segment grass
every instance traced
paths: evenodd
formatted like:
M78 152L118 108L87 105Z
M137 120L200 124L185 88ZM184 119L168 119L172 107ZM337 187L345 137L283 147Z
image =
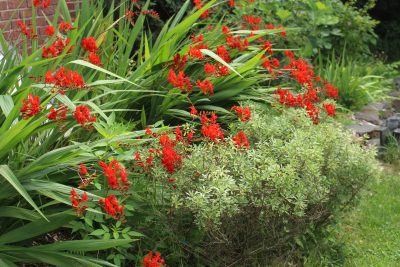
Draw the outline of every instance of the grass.
M344 250L345 261L344 266L400 266L400 200L399 196L400 180L400 176L397 171L397 175L389 170L379 183L370 187L364 194L357 208L346 217L341 224L342 237L345 245Z
M400 200L399 196L400 180L400 165L385 167L383 178L378 182L370 183L365 191L361 194L359 203L356 207L345 214L336 225L328 228L328 237L318 243L316 247L310 251L310 255L305 260L305 266L326 266L365 267L363 266L385 267L400 266Z

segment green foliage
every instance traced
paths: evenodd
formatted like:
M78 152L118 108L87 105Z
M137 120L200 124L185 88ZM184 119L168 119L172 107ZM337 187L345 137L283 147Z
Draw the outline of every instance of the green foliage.
M184 247L196 256L198 264L216 266L235 264L250 266L269 263L281 256L292 257L291 248L301 247L300 239L311 225L320 226L327 222L339 210L349 205L368 179L376 177L377 170L373 151L368 151L355 142L351 136L335 124L327 124L313 125L304 113L290 112L275 117L270 113L264 114L257 112L249 123L231 125L233 132L244 130L253 144L249 150L238 149L229 141L218 143L208 143L196 145L190 152L190 156L183 161L182 167L174 176L176 180L176 187L171 193L172 209L168 224L172 224L168 229L177 239L184 238L188 244ZM188 232L199 233L191 236L181 234ZM183 266L194 264L193 259L188 261ZM179 247L172 245L175 256Z
M389 69L377 60L373 65L362 61L355 61L344 55L338 59L333 54L325 63L321 56L319 59L319 66L316 68L318 75L325 78L338 88L339 92L339 97L338 102L347 109L356 110L361 108L372 101L380 100L387 97L387 93L391 91L392 87L391 82L385 77Z

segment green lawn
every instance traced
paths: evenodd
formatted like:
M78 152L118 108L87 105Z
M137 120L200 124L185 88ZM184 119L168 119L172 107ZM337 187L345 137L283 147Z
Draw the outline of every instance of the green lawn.
M332 235L317 245L306 260L305 266L309 267L320 266L373 267L385 267L400 266L400 167L397 170L387 169L386 173L378 183L370 184L363 193L359 202L355 208L345 214L336 226L330 227Z
M400 177L398 172L397 175L391 173L384 176L380 182L370 187L368 191L364 193L358 207L345 218L341 224L343 239L345 245L344 250L345 262L345 266L400 266Z

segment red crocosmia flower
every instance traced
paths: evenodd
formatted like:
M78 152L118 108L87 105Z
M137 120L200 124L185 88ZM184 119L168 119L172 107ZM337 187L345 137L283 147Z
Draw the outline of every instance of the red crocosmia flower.
M178 126L175 130L174 132L175 134L176 141L181 142L179 141L183 141L183 134L181 130L179 124Z
M153 256L153 252L149 252L143 259L142 263L141 261L141 266L144 267L165 267L167 266L165 263L164 259L162 259L159 252L155 252Z
M96 44L96 41L94 37L92 36L88 37L90 38L83 38L81 44L82 48L90 52L96 52L98 48Z
M230 31L229 27L228 27L224 25L222 27L222 32L225 34L230 34L231 31Z
M243 147L248 149L249 147L249 142L247 138L247 137L243 131L240 131L237 135L232 138L232 139L235 143L236 146L240 148L244 148Z
M203 6L202 0L193 0L193 2L197 9L200 10ZM203 18L207 18L209 16L209 12L207 9L206 11L202 13L200 17Z
M73 28L71 24L64 21L61 21L59 25L59 31L65 34L74 29L76 28L74 26Z
M191 36L192 42L193 44L202 42L204 39L204 38L203 34L199 34L199 36L193 35Z
M248 39L241 40L241 37L239 36L233 37L233 35L229 34L226 37L226 41L229 47L231 48L235 48L239 50L240 51L246 50L248 46Z
M229 0L229 6L234 7L235 5L235 0Z
M204 57L200 49L196 47L190 47L188 53L189 56L192 57L199 59L204 59Z
M193 137L194 133L192 129L187 135L187 138L188 142L191 142L189 143L193 142Z
M58 71L56 71L53 75L51 71L48 71L45 75L45 83L48 84L54 84L54 86L59 88L61 94L64 94L64 90L67 89L83 89L85 86L82 76L81 76L75 71L68 70L63 68L64 67L60 67Z
M191 106L190 109L190 114L193 116L197 116L198 112L198 110L193 106Z
M262 20L261 17L249 16L251 15L247 16L245 15L244 17L243 15L243 20L247 23L251 25L254 25L255 26L260 24Z
M147 15L155 19L159 19L160 17L157 11L153 10L143 10L140 12L144 15Z
M210 80L205 80L203 81L197 80L196 84L197 84L202 92L206 95L211 94L209 95L213 95L214 94L213 89L213 85Z
M324 82L325 86L324 91L325 89L326 94L332 98L338 98L338 96L339 92L337 88L330 84L330 83L326 81Z
M208 75L212 75L216 73L217 71L216 66L212 64L208 63L207 62L204 66L204 72Z
M73 187L70 192L71 196L71 203L73 210L74 208L78 216L82 216L85 211L88 207L82 203L87 203L88 201L88 197L86 192L83 193L82 197L80 197L77 193Z
M251 111L249 107L233 106L231 110L235 112L242 122L249 121L251 118Z
M207 30L211 31L214 30L214 25L208 25L207 28Z
M131 10L127 10L125 13L125 16L129 19L131 19L135 16L135 12Z
M55 29L50 25L48 25L45 30L46 35L49 36L49 37L54 35L55 33Z
M265 41L262 47L263 50L266 50L267 53L273 54L272 47L272 43L269 41Z
M230 74L229 68L227 66L223 65L219 65L218 68L218 74L222 76L226 76Z
M210 140L215 141L224 139L223 132L218 123L216 121L217 117L213 112L210 119L208 118L206 114L202 114L201 117L201 124L202 122L201 132L204 137Z
M151 137L152 133L151 129L147 128L146 127L145 132L149 137L150 135Z
M94 52L90 52L88 56L88 58L89 62L95 65L100 66L101 64L101 60L99 56Z
M105 212L110 215L115 219L120 219L124 218L124 206L119 204L119 203L115 195L111 194L109 196L103 199L99 200L99 203L101 203Z
M181 55L180 54L176 54L173 59L174 62L173 69L180 71L182 71L185 66L187 62L187 56L185 55L181 57Z
M45 9L49 7L51 3L51 0L33 0L33 5L36 7L41 7Z
M36 37L36 35L33 28L28 28L28 26L20 20L18 20L17 23L18 27L19 27L21 32L29 39L30 38L32 39Z
M294 60L295 55L294 54L292 51L288 50L284 52L285 56L291 60Z
M65 40L65 42L61 37L57 37L57 39L48 47L43 47L42 50L43 50L42 55L43 58L50 58L55 57L61 54L68 45L69 45L70 41L67 37ZM67 53L71 53L73 48L73 46L71 46L67 52Z
M325 103L324 102L323 106L328 116L334 117L336 113L336 106L332 104L328 103L329 104Z
M126 192L128 189L130 184L128 180L128 175L125 168L120 165L118 161L114 159L109 165L102 161L99 162L99 164L103 170L108 182L109 188L114 189L116 189L122 192Z
M163 165L165 170L169 173L173 173L176 171L176 167L180 166L182 161L182 159L180 155L176 152L174 148L175 144L170 140L168 136L164 135L160 135L159 141L163 148L162 147L161 154L161 161Z
M312 81L314 78L314 72L311 65L310 65L304 60L300 58L301 59L295 60L291 60L291 62L289 65L285 66L285 69L290 71L290 73L291 77L298 81L301 85L306 85L310 88L312 88Z
M87 175L88 173L87 167L83 164L80 164L79 169L79 173L82 175Z
M65 106L61 106L60 108L56 109L55 110L53 106L50 110L50 112L47 116L47 118L55 122L58 122L63 121L67 119L66 114L67 116L68 108Z
M23 119L27 119L36 115L40 113L41 109L40 105L39 96L35 96L35 97L31 94L29 92L28 97L28 98L23 100L22 103L23 107L19 110L22 114Z
M85 105L79 105L81 106L77 106L75 111L74 116L78 123L79 123L83 126L81 127L88 127L97 120L96 117L91 115L90 113L90 109Z
M162 157L161 161L163 165L165 170L169 173L173 173L177 170L175 168L179 166L180 166L182 159L180 155L175 151L174 147L170 146L164 146L161 152L162 153Z
M311 103L306 103L306 110L309 116L315 125L319 123L319 109Z
M159 141L162 146L174 146L174 144L167 135L162 135L159 137Z
M190 82L189 77L185 75L183 71L180 71L177 76L173 69L171 69L169 74L168 77L168 82L176 88L180 88L179 89L185 92L191 92L193 86Z
M225 46L221 45L222 46L217 46L216 50L216 54L226 62L230 62L231 61L230 54L227 50Z

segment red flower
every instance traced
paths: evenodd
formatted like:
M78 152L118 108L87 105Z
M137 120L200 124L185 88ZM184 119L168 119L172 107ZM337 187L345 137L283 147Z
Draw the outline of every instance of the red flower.
M193 44L202 42L204 39L204 38L203 34L199 34L199 36L193 35L191 36L192 42Z
M193 0L193 2L198 10L200 10L203 6L202 0ZM207 9L206 11L202 13L200 17L203 18L207 18L209 16L209 12Z
M142 263L141 264L142 267L166 267L165 260L160 257L160 253L159 252L155 252L153 256L153 252L149 252L143 259Z
M42 50L43 50L42 55L43 58L50 58L55 57L63 53L64 49L69 45L70 41L68 38L66 38L64 43L64 40L62 38L58 37L57 38L49 47L43 47ZM68 51L67 53L71 53L72 52L73 46L71 46Z
M180 88L179 89L185 92L191 92L193 86L190 82L189 77L185 75L183 71L180 71L177 76L173 69L171 69L169 74L168 77L168 82L176 88Z
M187 139L189 142L193 142L193 135L194 133L192 129L187 135Z
M180 71L182 71L187 62L187 57L185 54L182 58L180 54L176 54L173 59L174 62L173 69Z
M114 159L108 166L104 161L99 161L99 165L100 165L104 172L104 174L107 178L108 184L111 189L117 189L122 192L124 192L128 190L129 185L128 176L125 168L120 165L118 161Z
M40 105L39 96L35 96L35 97L31 94L29 92L28 97L28 98L22 101L22 103L23 107L19 110L22 114L23 119L27 119L36 115L40 113L41 108Z
M229 0L229 6L234 7L235 5L235 0Z
M262 19L260 18L262 17L249 16L251 15L247 16L245 16L247 15L243 16L243 20L247 23L251 25L254 25L255 26L260 24Z
M161 145L163 146L163 148L161 152L161 161L163 165L165 170L169 173L173 173L176 171L176 167L180 166L182 161L182 159L180 155L175 151L174 146L175 145L166 135L162 135L159 140Z
M302 85L308 85L309 88L312 88L312 81L314 77L314 72L311 65L310 66L307 62L300 58L301 59L295 60L291 60L291 63L284 68L290 71L290 75L295 79Z
M55 29L50 25L48 25L45 30L46 35L49 36L49 37L54 35L55 33Z
M215 65L208 63L207 62L204 66L204 72L208 75L212 75L216 73L217 71L216 67L215 66Z
M273 54L272 47L272 45L270 41L265 41L262 47L263 50L266 50L267 53Z
M81 127L87 127L91 125L89 124L96 122L96 117L91 115L88 106L84 105L79 105L81 106L77 106L75 111L74 116L78 123L79 123L83 126Z
M17 23L18 27L19 27L21 32L29 39L29 38L33 38L37 36L36 35L33 28L28 28L28 26L20 20L18 20Z
M221 45L223 46L217 46L216 50L216 54L226 62L230 62L231 60L230 55L225 46Z
M324 103L323 106L327 115L332 117L335 116L336 112L336 106L332 104L326 103Z
M188 54L191 58L192 57L199 59L204 59L204 57L200 49L196 47L192 47L192 45L189 49Z
M205 95L209 94L213 95L214 94L213 89L213 85L210 80L205 80L203 81L197 80L196 84Z
M145 132L149 137L150 135L151 137L152 133L151 129L147 128L146 127Z
M88 174L88 171L86 166L82 164L80 164L79 168L79 172L81 175L85 175Z
M90 38L83 38L81 44L82 48L90 52L96 52L98 48L96 44L96 41L93 36L88 37Z
M249 107L233 106L231 110L235 111L237 115L240 119L242 122L249 121L251 118L251 111Z
M112 194L107 197L103 199L99 200L99 202L103 205L103 209L110 215L115 219L120 219L124 217L124 207L123 205L119 205L119 203L115 195Z
M291 60L294 60L295 55L294 54L292 51L288 50L284 52L285 56Z
M202 122L201 132L205 138L209 139L210 140L215 141L219 139L224 139L223 132L218 123L216 121L217 117L213 112L210 119L208 118L206 114L201 115L201 124Z
M197 116L198 112L196 108L193 106L191 106L190 109L190 114L193 116Z
M228 27L224 25L222 27L222 32L225 34L230 34L231 31L230 31L229 27Z
M324 90L326 91L326 94L332 98L336 98L338 97L338 93L339 93L338 89L329 83L329 82L326 81L324 82L325 86Z
M74 29L75 29L75 28L71 26L71 24L64 21L61 21L59 25L59 31L65 34Z
M230 74L229 68L227 66L223 65L219 65L218 68L218 74L222 76L226 76Z
M176 127L174 134L175 132L175 135L176 141L181 142L179 141L183 141L183 134L181 130L179 124L177 128Z
M53 84L60 89L62 94L64 89L81 89L85 87L85 84L82 77L75 71L68 70L63 68L64 67L60 67L58 71L56 71L53 75L51 71L48 71L45 76L45 83L49 84Z
M81 204L83 203L87 203L88 201L87 193L85 191L82 197L80 197L77 193L73 187L70 192L71 196L71 202L72 208L76 210L77 215L79 216L83 215L83 214L88 207L89 206L83 205Z
M240 51L246 50L248 46L248 39L241 40L241 38L240 36L232 37L234 36L230 34L226 36L226 41L229 47L231 48L235 48L239 50Z
M68 108L65 106L61 106L60 108L56 109L55 110L53 106L50 110L50 112L47 116L47 118L55 122L59 121L63 121L66 120L66 115L68 111Z
M88 56L89 62L95 65L100 66L101 64L101 60L99 56L94 52L90 52Z
M44 8L44 9L49 7L51 2L51 0L33 0L33 5L36 7L40 7Z
M248 149L249 147L249 142L247 138L247 137L243 131L240 131L237 135L232 138L232 139L237 147L242 148L244 147Z

